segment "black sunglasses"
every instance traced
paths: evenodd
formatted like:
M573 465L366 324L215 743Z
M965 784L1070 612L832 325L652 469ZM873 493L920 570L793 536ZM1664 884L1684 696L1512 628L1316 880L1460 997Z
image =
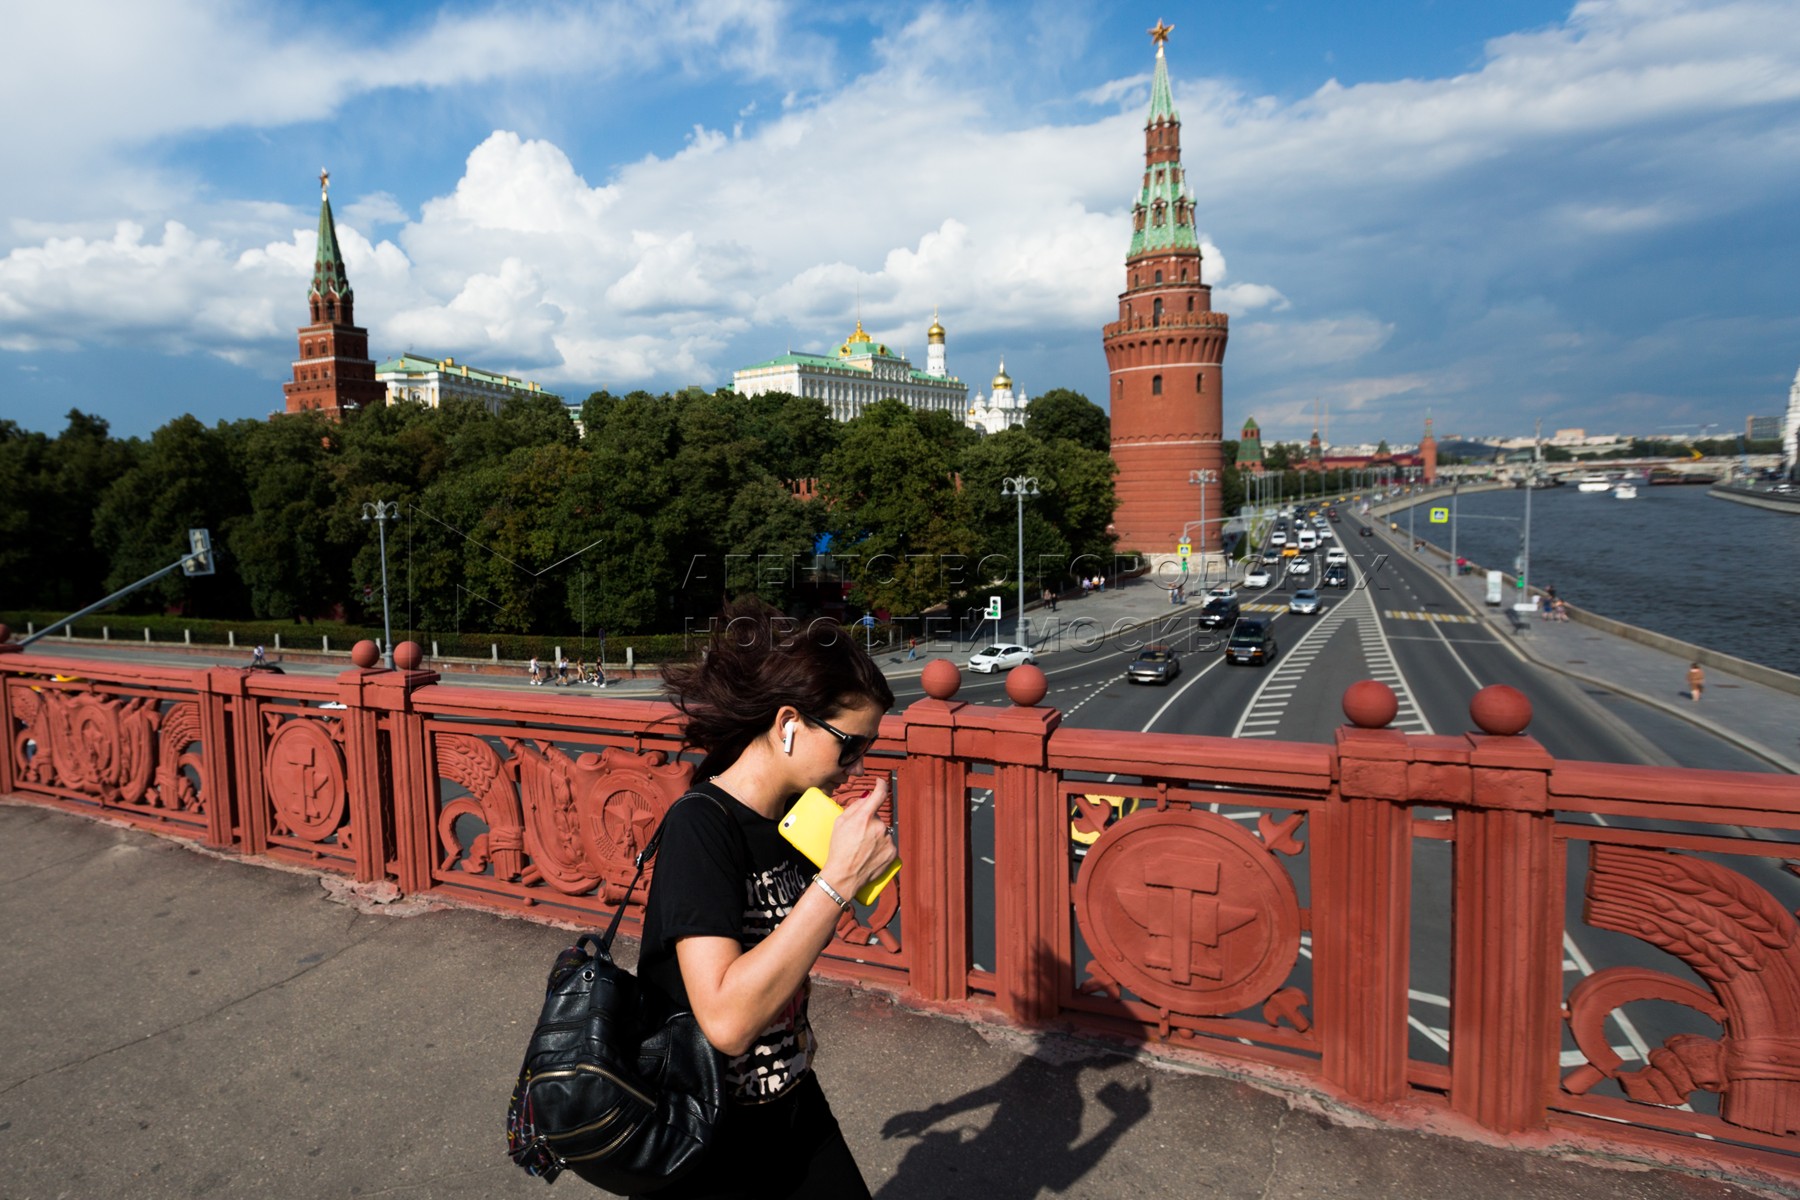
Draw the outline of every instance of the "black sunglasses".
M811 724L827 732L839 742L838 766L847 766L863 758L876 739L875 735L858 735L847 733L816 717L802 713L802 717Z

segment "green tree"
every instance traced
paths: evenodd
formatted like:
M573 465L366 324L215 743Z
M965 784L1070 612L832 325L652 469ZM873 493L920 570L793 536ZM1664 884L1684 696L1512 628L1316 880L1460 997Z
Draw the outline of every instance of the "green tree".
M241 447L252 420L209 428L189 414L156 429L137 462L106 490L94 514L94 540L110 567L104 586L114 590L169 564L186 549L188 528L210 528L216 546L229 547L234 525L249 509L241 468ZM239 575L240 565L230 554L220 554L215 576L190 579L177 572L122 602L129 610L151 611L160 605L181 605L195 615L237 616L248 610L248 594Z
M227 543L238 574L249 591L252 614L261 618L319 616L344 597L347 563L332 550L341 542L332 536L331 523L339 515L330 467L332 425L315 413L287 414L246 429L240 452L250 511L232 523Z
M1046 443L1060 437L1091 450L1110 454L1110 420L1107 413L1081 393L1066 388L1053 388L1032 399L1027 406L1025 430Z
M913 409L896 400L882 400L843 426L839 445L824 460L819 481L828 509L834 559L853 583L851 599L866 608L911 614L946 599L947 590L956 582L945 573L965 567L978 541L965 520L963 494L956 485L949 454L925 435Z

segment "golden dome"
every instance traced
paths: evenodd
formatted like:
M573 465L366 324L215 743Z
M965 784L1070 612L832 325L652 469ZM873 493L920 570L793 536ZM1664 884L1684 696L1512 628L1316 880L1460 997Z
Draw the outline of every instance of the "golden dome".
M1004 388L1010 390L1013 386L1013 382L1006 372L1002 358L999 371L992 380L991 387L996 390Z
M944 343L946 331L939 322L937 311L934 307L934 317L932 325L928 328L928 339L931 344Z
M859 318L857 319L855 330L840 347L838 353L840 357L849 358L853 353L853 348L859 345L864 345L872 342L872 337L864 331Z

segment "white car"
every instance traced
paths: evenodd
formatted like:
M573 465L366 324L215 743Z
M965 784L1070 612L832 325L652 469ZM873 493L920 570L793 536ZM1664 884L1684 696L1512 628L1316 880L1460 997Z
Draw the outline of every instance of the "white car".
M1028 647L1015 644L994 644L972 655L967 664L970 670L981 673L992 673L996 671L1034 662L1034 656Z
M1270 536L1269 541L1270 545L1277 547L1285 546L1288 540L1287 535L1283 530L1276 530Z
M1306 557L1302 556L1295 558L1288 563L1287 574L1292 577L1303 577L1310 576L1312 572L1312 562Z
M1325 561L1326 567L1348 564L1349 558L1347 551L1340 547L1334 547L1326 551Z
M1243 581L1245 587L1261 589L1271 586L1273 577L1268 567L1259 563L1250 569L1246 574Z
M1202 598L1202 604L1216 600L1231 602L1237 601L1239 597L1235 589L1223 585L1210 588Z

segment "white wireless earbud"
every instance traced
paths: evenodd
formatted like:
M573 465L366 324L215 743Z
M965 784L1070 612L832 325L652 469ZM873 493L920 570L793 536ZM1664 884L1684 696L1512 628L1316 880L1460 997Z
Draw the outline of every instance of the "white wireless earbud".
M784 754L791 754L795 732L796 722L791 720L785 724L784 732L783 747Z

